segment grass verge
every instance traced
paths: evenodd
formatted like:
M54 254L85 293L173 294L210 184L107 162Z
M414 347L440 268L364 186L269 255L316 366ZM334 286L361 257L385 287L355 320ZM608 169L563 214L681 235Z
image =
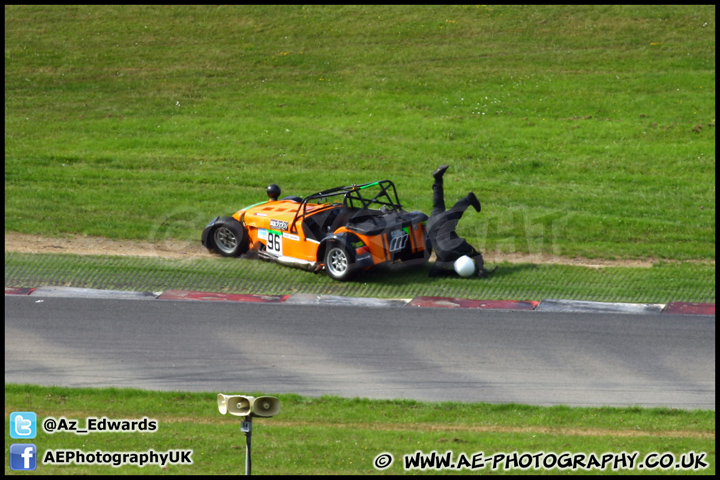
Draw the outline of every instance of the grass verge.
M484 206L483 214L462 219L462 235L482 250L507 249L508 253L550 251L563 256L713 260L715 256L715 5L313 5L124 6L100 5L8 5L5 11L5 230L37 234L70 233L145 240L162 226L170 238L196 237L210 219L264 199L264 187L277 182L288 194L305 195L327 188L388 178L397 183L401 201L411 210L431 211L430 173L440 164L451 164L447 188L448 202L475 190Z
M715 266L707 264L662 262L650 268L616 267L592 268L566 265L502 264L490 278L470 280L452 277L439 279L427 277L429 266L395 271L380 270L368 272L353 282L342 283L333 281L329 277L258 260L216 258L210 259L198 258L181 260L141 257L28 254L5 252L5 285L9 287L67 286L88 288L145 291L161 291L173 289L262 294L285 294L304 293L383 298L411 298L417 296L438 296L487 300L503 299L518 300L540 300L548 298L614 302L649 303L666 303L670 301L715 303Z
M698 472L712 475L715 471L715 411L686 411L673 409L540 407L512 404L427 403L405 400L388 401L331 397L309 398L293 395L277 395L282 401L281 413L273 418L255 420L253 432L253 474L374 474L373 460L379 453L388 452L394 455L395 463L383 473L403 473L402 456L419 450L425 453L453 451L455 455L484 452L485 457L501 452L580 452L602 454L606 452L639 452L640 459L651 452L671 452L678 458L686 452L705 452L708 468ZM75 419L84 427L86 417L106 417L110 419L140 419L145 416L158 421L158 430L152 433L92 433L85 435L39 432L35 442L40 456L48 449L77 449L87 452L193 449L193 465L158 467L66 465L38 465L36 474L238 474L244 471L244 439L238 417L222 416L217 412L216 393L162 392L131 389L84 389L5 384L5 420L12 411L34 411L39 421L47 417ZM658 470L649 473L694 473L690 470ZM11 439L6 429L6 459ZM620 469L617 473L636 473ZM555 469L546 473L563 473ZM489 466L479 472L490 472ZM12 473L6 464L5 473Z

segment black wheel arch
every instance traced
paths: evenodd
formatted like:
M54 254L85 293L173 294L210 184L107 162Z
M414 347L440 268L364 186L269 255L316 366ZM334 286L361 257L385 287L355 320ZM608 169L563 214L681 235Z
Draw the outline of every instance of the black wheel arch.
M354 261L354 249L351 244L362 241L357 235L347 232L341 232L343 233L333 234L326 237L321 241L318 248L317 257L317 262L324 262L325 255L329 246L340 244L344 245L348 252L352 254L352 258Z
M249 248L249 238L247 230L243 223L232 217L217 217L203 232L203 245L214 253L218 253L224 256L239 256L247 252ZM239 246L235 253L231 254L223 253L216 244L215 238L215 233L217 229L224 226L233 231L238 239Z

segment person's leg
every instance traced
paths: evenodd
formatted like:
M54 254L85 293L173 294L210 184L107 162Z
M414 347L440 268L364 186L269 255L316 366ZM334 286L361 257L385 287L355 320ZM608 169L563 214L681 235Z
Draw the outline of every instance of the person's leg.
M436 180L432 186L433 194L433 208L431 213L431 217L439 215L445 212L444 191L442 180Z
M433 177L437 180L442 180L442 177L449 167L449 165L440 165L433 173Z
M444 198L443 176L448 167L447 165L442 165L432 174L435 180L432 187L433 191L433 209L430 216L437 215L442 213L446 210Z
M469 194L458 201L449 211L456 213L456 217L459 219L465 211L471 206L477 211L480 212L481 207L479 201L473 192L470 192Z
M479 201L473 192L470 192L467 197L471 206L473 206L475 210L479 213L481 210L481 205Z
M452 218L459 220L467 209L471 206L471 199L469 195L464 197L456 202L452 208L447 211L453 214Z

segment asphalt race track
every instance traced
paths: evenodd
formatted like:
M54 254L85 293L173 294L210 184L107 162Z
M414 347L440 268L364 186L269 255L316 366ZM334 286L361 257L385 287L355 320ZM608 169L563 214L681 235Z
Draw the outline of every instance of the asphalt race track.
M543 405L631 405L715 409L715 316L643 315L422 308L363 307L185 301L34 297L5 296L5 382L86 387L116 386L148 389L256 393L297 393L308 396L337 395L345 397L402 398L431 401L510 402Z

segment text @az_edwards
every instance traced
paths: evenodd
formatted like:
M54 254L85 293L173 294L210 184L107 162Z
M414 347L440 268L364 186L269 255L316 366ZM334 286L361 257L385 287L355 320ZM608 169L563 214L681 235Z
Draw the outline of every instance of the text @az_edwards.
M134 432L142 432L151 433L156 432L158 428L158 421L144 417L139 420L131 420L125 419L117 420L109 419L106 417L99 418L95 417L86 417L85 428L79 427L79 421L74 419L47 417L42 421L42 427L45 433L50 434L58 432L65 432L83 435L90 433L101 432L127 433Z

